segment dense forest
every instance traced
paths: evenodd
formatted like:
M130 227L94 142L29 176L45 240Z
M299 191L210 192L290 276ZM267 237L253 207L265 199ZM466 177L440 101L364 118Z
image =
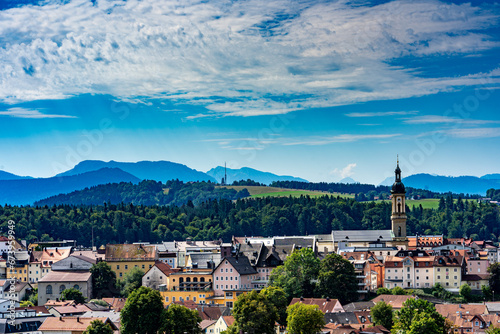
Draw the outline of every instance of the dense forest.
M214 183L206 182L184 182L177 180L168 181L164 184L161 182L146 180L136 184L124 182L100 185L66 194L62 194L38 201L34 203L35 206L72 205L82 205L86 206L93 205L128 203L135 205L175 205L179 206L191 202L195 205L214 199L221 199L234 200L249 196L248 190L244 189L238 192L234 189L220 188L216 188Z
M93 227L95 244L118 243L144 241L152 242L182 240L189 236L197 240L220 240L229 241L233 235L247 236L299 235L329 233L333 230L352 229L390 229L391 204L387 202L359 202L355 200L325 195L316 199L308 196L296 197L271 197L251 199L241 199L234 201L222 198L209 200L197 205L192 200L181 206L151 206L128 204L107 204L96 206L73 206L67 205L28 207L6 206L0 208L0 230L4 235L8 229L8 219L16 221L16 237L29 240L74 239L80 244L90 246ZM420 206L408 208L408 234L443 234L449 237L457 237L468 236L477 239L491 239L498 242L500 234L500 223L499 206L485 203L478 204L475 200L454 200L451 195L441 199L438 209L424 209Z

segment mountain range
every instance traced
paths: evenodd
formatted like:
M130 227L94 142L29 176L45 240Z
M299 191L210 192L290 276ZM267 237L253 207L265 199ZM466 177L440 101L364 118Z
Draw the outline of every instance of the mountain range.
M246 167L238 169L232 169L220 166L211 169L206 173L220 183L226 172L227 176L226 184L231 184L235 181L248 180L248 179L264 184L268 185L274 181L292 181L309 182L306 180L298 177L277 175L272 173L267 172L263 172L258 170Z
M402 179L404 186L444 193L449 192L460 194L476 194L485 195L487 190L492 188L496 189L500 189L500 174L489 174L481 177L469 176L461 176L457 177L426 174L423 173L411 175ZM388 186L392 185L394 181L394 177L389 177L380 184Z

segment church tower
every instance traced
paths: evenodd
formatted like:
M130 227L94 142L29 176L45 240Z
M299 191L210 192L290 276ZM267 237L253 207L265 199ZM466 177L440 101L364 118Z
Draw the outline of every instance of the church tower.
M406 221L407 219L405 209L405 195L406 191L401 179L401 170L399 166L399 158L395 172L395 181L393 185L391 190L392 198L392 212L391 219L392 231L394 235L394 240L397 244L401 243L407 243L406 232Z

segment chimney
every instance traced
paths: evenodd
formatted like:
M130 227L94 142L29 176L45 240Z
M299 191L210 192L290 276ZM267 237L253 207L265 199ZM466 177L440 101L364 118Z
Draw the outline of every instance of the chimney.
M60 315L59 320L60 321L62 321L62 317Z
M326 297L326 301L329 302L330 300L330 298L328 297Z
M305 300L304 299L301 295L300 300L301 301Z
M80 322L80 318L78 316L77 318L77 322Z

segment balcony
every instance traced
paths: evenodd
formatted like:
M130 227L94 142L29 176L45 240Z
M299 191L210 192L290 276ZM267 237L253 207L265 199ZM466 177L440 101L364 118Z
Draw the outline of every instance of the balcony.
M357 285L360 286L366 286L366 283L364 282L358 282Z
M357 280L358 279L362 279L366 278L366 275L356 275Z

